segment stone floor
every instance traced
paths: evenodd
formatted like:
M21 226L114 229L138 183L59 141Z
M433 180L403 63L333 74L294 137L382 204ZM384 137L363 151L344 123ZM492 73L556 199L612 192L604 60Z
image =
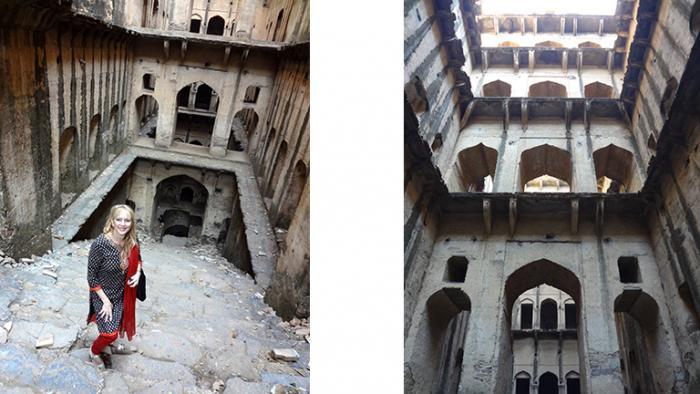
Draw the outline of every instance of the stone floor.
M138 347L138 352L128 355L113 355L113 370L99 370L87 362L88 348L97 333L95 324L86 325L85 318L88 311L86 269L89 241L72 243L16 268L0 265L0 392L21 393L44 392L101 393L192 393L222 392L227 393L293 393L309 391L309 334L307 321L282 322L263 301L263 289L248 276L223 259L213 246L198 244L181 246L157 243L141 235L148 297L145 302L137 302L137 333L132 342L121 342ZM300 357L296 362L273 359L272 349L294 349ZM53 334L53 346L36 349L37 339L48 334Z

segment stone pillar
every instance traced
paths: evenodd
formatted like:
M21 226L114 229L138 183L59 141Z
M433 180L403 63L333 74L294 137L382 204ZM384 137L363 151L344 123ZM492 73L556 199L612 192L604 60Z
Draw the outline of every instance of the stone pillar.
M255 9L256 5L253 0L240 0L236 11L237 15L235 37L241 39L249 39L251 36L255 19Z

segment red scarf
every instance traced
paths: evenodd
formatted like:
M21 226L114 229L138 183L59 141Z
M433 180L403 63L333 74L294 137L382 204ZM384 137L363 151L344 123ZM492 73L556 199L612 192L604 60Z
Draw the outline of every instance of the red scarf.
M138 268L140 253L138 245L134 245L129 256L124 293L124 299L122 321L119 331L122 337L125 332L130 342L135 333L135 311L136 291L136 287L130 287L128 284L129 279L136 274Z

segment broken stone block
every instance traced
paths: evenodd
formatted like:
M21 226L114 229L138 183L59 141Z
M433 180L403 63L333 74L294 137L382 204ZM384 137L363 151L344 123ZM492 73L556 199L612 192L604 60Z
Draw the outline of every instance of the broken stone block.
M258 292L256 292L255 294L254 292L254 297L258 299L264 299L264 295Z
M8 332L8 334L11 330L13 325L13 322L11 321L9 321L3 325L4 330Z
M304 328L300 328L295 331L295 335L302 337L304 337L308 335L310 335L310 329L305 327Z
M3 265L12 265L16 264L16 261L11 257L8 256L3 259Z
M293 327L299 326L301 323L300 319L294 318L289 321L289 324Z
M31 258L20 258L20 262L23 264L28 264L26 265L34 264L34 260Z
M212 385L212 389L217 392L223 389L224 385L224 382L221 380L216 380Z
M37 341L35 346L37 349L40 348L49 347L53 345L54 341L54 339L53 334L48 333L50 334L45 334L40 337Z
M274 359L286 361L291 361L291 362L299 360L299 354L293 349L288 348L286 349L272 349L272 355Z

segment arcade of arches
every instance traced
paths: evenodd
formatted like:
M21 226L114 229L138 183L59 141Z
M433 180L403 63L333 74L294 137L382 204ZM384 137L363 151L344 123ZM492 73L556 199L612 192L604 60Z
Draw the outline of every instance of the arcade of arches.
M217 245L225 258L251 275L266 291L266 300L284 319L309 316L309 61L309 1L285 1L165 0L131 1L86 0L29 2L11 0L0 4L0 23L4 30L0 43L0 65L3 80L18 83L0 83L0 109L16 115L0 117L0 129L4 130L0 139L0 228L0 249L18 260L71 241L93 237L101 230L109 205L127 203L135 209L140 226L157 240L184 244L188 238ZM291 147L280 155L280 146Z
M503 394L566 393L700 393L700 115L700 45L697 41L700 1L675 2L663 0L609 1L609 14L587 13L588 4L575 4L576 12L550 10L536 15L509 11L505 1L406 0L404 4L404 385L406 393L499 393ZM507 7L502 13L485 13L491 6Z

